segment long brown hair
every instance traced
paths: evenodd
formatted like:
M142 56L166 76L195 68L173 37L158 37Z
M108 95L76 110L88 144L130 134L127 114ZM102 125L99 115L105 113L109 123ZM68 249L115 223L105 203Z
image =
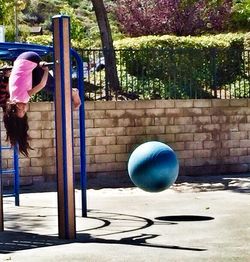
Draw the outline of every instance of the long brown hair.
M29 153L28 152L29 149L32 149L29 144L30 137L28 134L29 127L27 114L24 115L24 117L20 118L17 115L17 108L16 104L7 104L6 110L4 111L3 116L4 125L6 130L6 136L7 134L6 141L10 142L11 146L15 146L17 143L19 148L19 152L23 154L24 156L28 157Z

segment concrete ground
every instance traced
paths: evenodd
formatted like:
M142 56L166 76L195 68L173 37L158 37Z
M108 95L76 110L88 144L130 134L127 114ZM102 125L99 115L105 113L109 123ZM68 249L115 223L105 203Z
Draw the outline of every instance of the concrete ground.
M57 216L57 195L52 186L35 191L31 188L24 188L20 198L20 207L15 207L13 198L4 198L5 231L0 233L0 261L34 262L39 261L53 262L66 261L109 261L122 262L129 261L185 261L227 261L250 261L250 174L246 174L239 176L235 176L191 178L180 178L173 187L160 193L148 193L128 185L121 188L93 187L87 190L88 218L81 218L80 190L76 190L76 211L77 239L73 241L58 239Z

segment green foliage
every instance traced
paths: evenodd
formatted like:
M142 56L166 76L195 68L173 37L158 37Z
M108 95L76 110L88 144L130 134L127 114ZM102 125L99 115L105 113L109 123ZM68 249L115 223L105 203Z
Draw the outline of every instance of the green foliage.
M8 1L4 0L0 0L0 24L5 26L5 41L14 41L15 39L15 32L14 21L15 23L14 14L14 0L10 0Z
M61 12L68 13L72 18L72 34L72 44L75 48L100 47L101 45L99 29L96 20L91 1L87 0L21 0L17 1L26 3L24 10L18 10L18 23L21 30L23 25L32 26L39 25L43 27L45 34L51 34L52 26L51 17ZM234 30L249 30L250 6L250 0L235 0L233 8L233 19L231 23ZM15 37L14 26L15 19L14 18L14 8L15 0L0 0L0 24L7 25L6 34L6 41L14 41ZM124 37L118 28L116 18L110 10L113 8L115 1L109 0L103 0L107 8L112 34L114 40L122 39ZM28 41L38 41L33 37L29 37L28 31L25 29L21 34L21 40L26 42L26 37L28 37ZM183 7L191 5L198 0L182 0ZM223 0L213 0L208 1L209 5L215 5ZM22 8L23 9L24 4L21 4Z
M246 48L250 49L250 32L249 32L245 34L245 39L244 44Z
M13 25L14 23L14 0L10 0L8 1L4 0L0 0L0 24L5 25Z
M49 101L53 101L53 95L51 94L45 93L47 92L43 90L41 91L40 92L36 94L31 97L30 102L36 102Z
M69 0L65 1L57 0L29 0L27 4L26 8L23 12L22 11L23 15L19 14L19 18L26 23L32 25L36 25L38 24L42 26L46 34L51 34L52 28L52 22L51 18L52 16L60 13L69 15L71 19L71 34L72 46L75 48L81 48L100 47L101 43L100 34L94 11L93 12L92 2L89 0ZM112 16L108 16L110 17L110 23L114 39L117 39L121 37L121 33L119 32L118 27ZM33 37L29 37L27 41L39 41L40 38ZM113 2L111 1L105 1L108 2Z
M101 45L100 34L96 19L92 11L91 12L92 8L88 2L85 7L80 10L82 11L77 11L70 6L66 4L60 6L58 13L64 14L70 16L71 24L71 43L72 47L77 49L82 48L80 49L87 48L100 47ZM27 37L27 41L33 43L49 45L52 44L52 40L51 36L44 36L31 36ZM115 32L116 38L120 37L115 23L111 23L111 27L113 32ZM76 6L82 6L82 2L79 2L78 5L75 3ZM53 33L49 33L50 35ZM82 1L85 2L89 1Z
M49 46L53 44L53 42L52 35L39 35L37 36L28 36L26 40L28 43L39 44Z
M135 77L140 81L149 82L153 80L153 83L158 82L159 86L155 88L150 87L152 95L167 98L188 98L211 97L211 89L215 92L223 86L230 83L234 82L242 72L242 57L244 37L240 34L220 34L222 35L197 37L153 36L124 39L115 43L116 49L127 49L120 52L120 57L117 61L121 61L121 66L125 67L128 74Z
M229 85L226 86L225 89L228 93L230 93L232 98L236 97L237 98L249 98L250 90L250 81L248 81L245 79L238 79L240 80L236 80L233 84Z
M200 48L219 47L223 48L228 47L233 43L241 43L244 39L244 34L229 33L227 34L208 35L198 36L194 37L194 36L181 37L169 35L157 36L145 36L134 38L126 38L113 42L116 49L124 49L130 48L134 49L151 48L165 48L163 47L174 48L178 47L187 48L194 48L198 49Z
M20 23L27 23L32 26L37 25L41 25L46 29L50 29L51 27L51 17L54 15L59 13L60 8L62 4L62 1L58 0L28 0L27 3L26 7L22 12L23 15L21 20Z
M240 81L241 77L245 78L250 76L242 76L242 61L241 52L243 35L230 34L196 37L152 36L119 40L124 37L118 28L116 18L110 11L115 2L111 0L104 1L107 8L113 39L120 41L115 42L116 49L129 49L118 57L118 66L121 83L128 92L138 92L142 98L169 98L174 97L178 98L201 97L211 96L211 89L215 93L222 88L229 89L233 82L235 87L234 94L240 97L246 97L249 93L249 80L244 82ZM20 40L43 45L52 45L52 16L61 13L71 16L71 46L76 49L101 47L100 34L93 8L90 0L25 0L27 7L23 10L18 10L18 24L21 32ZM249 31L250 25L250 0L234 0L231 29ZM15 41L14 14L14 6L15 0L0 0L0 24L6 25L6 41ZM41 25L46 35L38 36L30 36L26 26ZM198 0L182 0L183 8L191 5ZM46 99L45 94L41 93L32 99L39 101ZM207 1L209 5L215 5L225 0L213 0ZM245 46L250 48L250 36L245 36ZM103 80L100 80L100 85L103 85ZM100 73L104 75L104 71Z
M19 30L19 41L21 42L25 42L27 38L30 34L30 30L28 26L26 25L20 25Z
M72 39L77 40L79 40L78 41L83 39L85 33L85 29L83 24L80 19L79 20L77 16L75 13L73 8L68 5L64 5L60 10L60 13L63 14L70 16L71 28L71 35Z
M5 41L7 42L11 42L15 41L15 29L14 27L9 25L10 26L6 26L5 29Z
M250 26L250 1L248 0L235 0L234 3L233 9L232 18L231 24L233 29L240 30L249 30Z

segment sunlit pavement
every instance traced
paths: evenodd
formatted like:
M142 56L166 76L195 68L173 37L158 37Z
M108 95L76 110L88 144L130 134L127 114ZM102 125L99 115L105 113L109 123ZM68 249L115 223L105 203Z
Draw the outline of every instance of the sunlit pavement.
M20 207L15 207L13 198L4 198L4 220L5 231L0 234L0 261L57 261L179 261L250 261L250 180L247 175L242 178L234 179L222 183L217 181L211 182L198 181L194 183L182 181L171 188L160 193L148 193L136 188L108 188L96 190L90 188L87 193L88 218L81 217L81 192L76 189L76 218L77 236L76 240L62 240L58 239L57 192L31 193L22 193L20 197Z

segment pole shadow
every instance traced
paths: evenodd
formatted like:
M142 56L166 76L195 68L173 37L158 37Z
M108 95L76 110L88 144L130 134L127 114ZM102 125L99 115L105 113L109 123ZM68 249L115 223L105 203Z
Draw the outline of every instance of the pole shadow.
M70 243L88 243L107 244L128 245L142 247L152 248L171 249L193 251L206 251L207 249L203 248L191 247L179 245L167 245L160 243L150 243L149 240L154 239L160 236L159 234L135 233L136 231L145 229L154 226L157 222L145 217L131 215L127 214L104 212L96 210L89 211L89 219L95 219L101 222L100 225L77 232L77 238L74 240L63 240L54 235L50 236L31 233L16 231L8 231L0 232L0 254L6 254L18 251L46 247L51 247L61 245L66 245ZM112 224L117 223L124 227L124 222L134 223L135 227L128 226L128 229L118 230L114 232L111 227L110 232L103 233L99 230L103 228L109 228ZM120 239L106 239L105 236L117 235L127 233L132 234L132 235L119 238ZM164 222L159 225L164 226L169 225L169 226L178 224L177 223L169 222ZM97 230L95 235L88 232L93 230ZM163 217L159 217L158 220L164 220ZM22 215L20 213L20 217L15 219L21 219Z
M182 250L193 251L206 251L206 249L202 248L189 247L173 245L156 244L148 243L147 240L155 238L160 235L154 234L142 234L136 235L129 237L122 238L118 240L114 239L106 239L95 237L87 233L82 233L77 235L77 239L73 240L62 240L55 236L48 236L30 233L10 231L6 231L0 234L0 254L7 254L19 251L45 247L51 247L61 245L65 245L75 243L85 243L106 244L129 245L141 247Z

